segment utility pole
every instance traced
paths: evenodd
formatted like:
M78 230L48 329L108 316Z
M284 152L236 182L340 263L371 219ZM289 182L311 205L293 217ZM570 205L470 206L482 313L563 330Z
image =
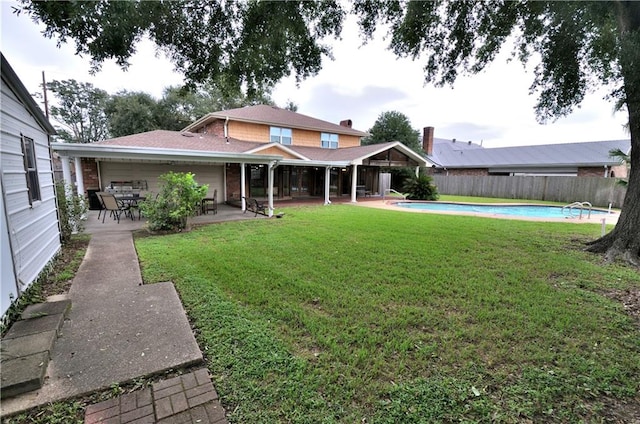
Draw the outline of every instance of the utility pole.
M47 119L48 121L49 119L48 102L47 97L47 93L45 77L45 73L46 72L42 71L42 85L44 97L44 103L45 115Z

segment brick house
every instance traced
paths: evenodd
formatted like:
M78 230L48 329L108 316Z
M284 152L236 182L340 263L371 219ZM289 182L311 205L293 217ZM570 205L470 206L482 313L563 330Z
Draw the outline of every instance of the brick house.
M90 144L52 143L53 150L63 157L63 175L70 180L69 158L73 158L78 174L77 183L79 193L108 188L113 182L126 183L130 188L157 192L157 177L169 171L194 173L198 182L209 185L209 196L217 189L219 202L240 202L245 196L269 200L269 214L273 209L273 201L305 197L316 197L329 204L332 197L348 196L355 203L357 197L380 192L379 175L381 167L404 166L419 168L427 165L427 161L420 155L398 142L361 146L360 139L368 134L352 128L350 119L336 124L265 104L211 113L206 115L179 132L159 130L116 138Z
M434 127L426 127L423 131L423 147L427 160L432 168L432 172L436 174L478 176L501 175L507 176L522 175L545 176L571 176L584 177L627 178L627 166L609 154L612 149L619 149L627 154L630 150L630 140L618 140L521 146L494 148L485 148L475 143L463 141L434 138Z

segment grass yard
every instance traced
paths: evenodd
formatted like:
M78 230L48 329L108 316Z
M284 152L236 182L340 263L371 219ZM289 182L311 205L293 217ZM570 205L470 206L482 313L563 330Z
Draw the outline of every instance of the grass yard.
M136 244L145 283L173 280L192 321L231 423L420 423L445 422L622 422L640 408L640 335L637 322L624 312L623 306L605 295L611 291L640 288L640 273L621 265L601 265L600 258L581 251L582 243L599 236L600 225L531 222L378 210L348 205L286 209L284 219L261 219L204 226L185 234L138 238Z

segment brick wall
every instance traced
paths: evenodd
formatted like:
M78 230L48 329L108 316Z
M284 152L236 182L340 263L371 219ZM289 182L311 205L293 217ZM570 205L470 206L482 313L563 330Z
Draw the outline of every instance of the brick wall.
M603 177L605 171L604 167L582 167L578 169L577 177Z
M204 126L204 130L203 132L201 128L199 131L216 136L223 137L224 137L224 121L220 120L216 120Z
M94 189L101 188L99 184L98 173L98 165L95 159L89 158L82 158L81 161L82 174L83 178L85 191L86 196L86 189Z
M231 201L236 200L240 200L241 196L241 169L239 164L228 164L226 167L226 174L227 196L227 200Z
M488 169L484 168L471 168L469 169L453 169L442 172L442 174L446 175L457 176L489 176Z

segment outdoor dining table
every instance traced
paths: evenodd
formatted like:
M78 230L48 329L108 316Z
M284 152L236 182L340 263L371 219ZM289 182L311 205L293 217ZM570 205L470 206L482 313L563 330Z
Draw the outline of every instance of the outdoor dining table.
M141 202L147 199L143 196L129 195L116 195L115 197L120 204L128 206L130 208L138 208L140 202ZM134 214L130 210L130 217L135 220ZM140 220L140 210L138 209L139 217Z

